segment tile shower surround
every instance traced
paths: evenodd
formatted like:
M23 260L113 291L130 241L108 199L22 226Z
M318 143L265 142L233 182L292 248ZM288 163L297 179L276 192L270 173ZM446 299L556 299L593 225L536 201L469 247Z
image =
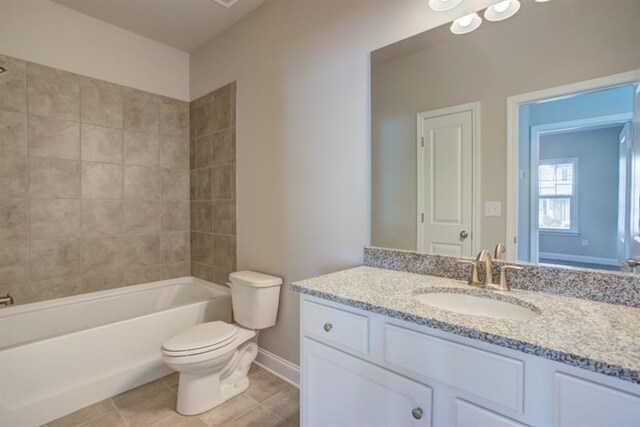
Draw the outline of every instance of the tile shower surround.
M20 304L128 285L190 275L189 201L189 104L1 55L0 64L8 70L0 75L0 293L11 292Z
M192 275L216 283L223 284L227 282L229 273L236 269L236 203L235 114L235 100L236 88L235 83L230 83L190 103L191 157L190 161L191 185L190 189L191 203L191 231Z

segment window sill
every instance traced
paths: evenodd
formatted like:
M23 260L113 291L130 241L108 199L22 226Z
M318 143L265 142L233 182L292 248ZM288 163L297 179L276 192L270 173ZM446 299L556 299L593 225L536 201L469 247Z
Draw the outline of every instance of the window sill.
M542 235L559 236L577 237L581 235L580 234L579 231L569 231L551 230L547 230L539 229L539 233Z

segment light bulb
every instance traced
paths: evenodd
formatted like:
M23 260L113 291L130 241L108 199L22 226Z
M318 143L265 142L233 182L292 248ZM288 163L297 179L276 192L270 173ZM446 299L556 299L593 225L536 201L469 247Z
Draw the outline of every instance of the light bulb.
M429 6L432 10L437 11L446 11L452 9L462 2L462 0L429 0Z
M450 30L452 33L460 35L469 33L480 27L482 20L477 13L471 13L473 14L466 15L453 21Z
M467 15L457 20L458 24L463 27L467 27L471 24L473 20L473 16L471 15Z
M504 0L492 6L495 10L496 12L501 13L505 12L509 7L511 2L510 0Z

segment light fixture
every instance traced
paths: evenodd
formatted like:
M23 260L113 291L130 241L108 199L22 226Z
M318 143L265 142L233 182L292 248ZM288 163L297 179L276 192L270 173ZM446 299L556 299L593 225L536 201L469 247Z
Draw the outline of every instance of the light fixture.
M1 66L0 67L0 74L5 72L7 71L6 68L5 68Z
M536 2L541 3L549 2L551 0L535 0Z
M517 0L504 0L494 4L486 9L484 16L487 20L496 22L497 21L501 21L509 18L517 13L521 6L520 2Z
M450 28L450 31L455 34L466 34L471 32L475 30L481 26L482 20L477 13L473 13L457 19L453 22Z
M429 0L429 7L435 11L446 11L451 9L455 7L463 1L461 0Z
M216 3L226 8L229 8L235 4L238 0L212 0Z

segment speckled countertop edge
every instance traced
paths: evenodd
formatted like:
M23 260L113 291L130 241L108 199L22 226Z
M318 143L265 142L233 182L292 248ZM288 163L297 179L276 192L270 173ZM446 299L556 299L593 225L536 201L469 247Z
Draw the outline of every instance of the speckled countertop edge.
M414 304L412 296L418 291L424 292L431 288L449 288L457 292L477 294L477 290L450 279L371 267L357 267L346 270L290 284L290 288L294 291L370 312L428 327L548 359L634 383L640 384L640 332L634 330L640 321L640 309L529 291L517 290L508 295L540 307L544 315L537 329L529 330L529 325L457 314ZM565 326L573 318L577 319L583 313L596 321L591 330L587 330L589 337L581 336L585 331L585 322L579 322L578 329ZM378 296L384 296L386 282L390 282L388 291L395 295L376 302L374 297L368 295L368 286L374 286ZM611 349L603 338L610 338L618 346ZM545 346L545 329L553 338ZM408 282L405 295L398 295L404 286L402 282ZM614 330L609 323L619 320ZM567 347L575 346L577 351L570 351ZM567 304L571 304L572 314L568 308ZM630 330L619 330L625 326ZM619 346L625 343L631 347ZM375 284L367 283L373 279Z

